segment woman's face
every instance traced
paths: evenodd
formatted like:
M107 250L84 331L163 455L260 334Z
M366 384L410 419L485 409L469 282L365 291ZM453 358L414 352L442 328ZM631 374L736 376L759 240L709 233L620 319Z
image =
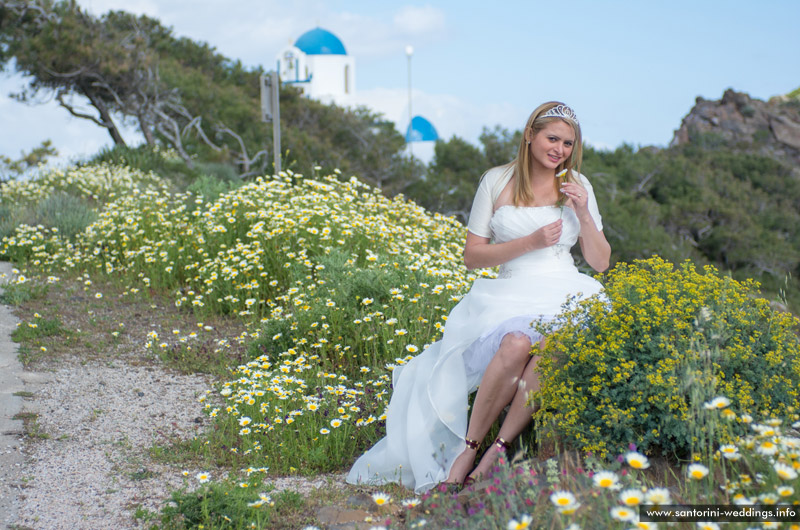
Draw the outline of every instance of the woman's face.
M534 136L532 129L526 129L526 140L531 141L529 146L531 158L532 169L550 169L554 170L571 156L574 147L575 135L573 128L564 121L558 120L548 124Z

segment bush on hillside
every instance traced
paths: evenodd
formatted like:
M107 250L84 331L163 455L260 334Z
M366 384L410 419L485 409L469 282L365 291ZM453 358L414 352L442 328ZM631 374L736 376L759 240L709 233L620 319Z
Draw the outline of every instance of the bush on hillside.
M88 200L80 198L63 191L58 191L50 195L28 204L0 204L0 239L14 235L22 224L32 227L41 226L50 230L68 240L72 240L98 217Z
M757 284L751 281L739 282L724 276L708 265L700 272L688 261L676 266L656 257L617 265L605 282L605 297L595 297L577 305L543 328L549 339L541 362L542 386L538 398L545 405L536 415L540 422L553 421L554 429L578 448L603 454L619 454L632 442L645 451L685 457L700 444L738 434L746 427L740 422L731 422L728 428L704 433L703 404L722 394L743 414L780 416L800 406L800 352L798 348L797 319L788 314L773 310L767 301L757 296Z

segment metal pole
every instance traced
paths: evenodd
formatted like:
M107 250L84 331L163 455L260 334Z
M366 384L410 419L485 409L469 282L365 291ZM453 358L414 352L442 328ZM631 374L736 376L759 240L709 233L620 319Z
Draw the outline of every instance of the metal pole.
M412 130L412 122L413 118L412 105L412 90L411 67L411 60L413 53L413 48L410 44L406 48L406 52L408 59L408 97L409 119L409 123L407 131L407 136ZM409 154L413 156L412 149L412 143L411 138L407 138L407 141L409 149Z
M277 71L271 71L269 75L272 88L271 92L273 116L272 115L273 127L273 139L274 161L274 169L277 176L281 171L281 144L280 121L279 98L279 89L280 85Z

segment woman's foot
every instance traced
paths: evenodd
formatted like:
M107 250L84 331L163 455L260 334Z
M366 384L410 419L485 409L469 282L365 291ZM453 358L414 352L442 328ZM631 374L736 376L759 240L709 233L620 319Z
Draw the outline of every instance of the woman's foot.
M464 481L465 485L469 485L486 477L491 473L498 458L502 455L509 453L511 448L511 444L499 436L484 454L479 463Z
M465 438L466 447L462 453L457 457L452 466L448 477L444 484L455 484L459 486L463 484L467 476L473 468L475 459L479 445L477 441Z

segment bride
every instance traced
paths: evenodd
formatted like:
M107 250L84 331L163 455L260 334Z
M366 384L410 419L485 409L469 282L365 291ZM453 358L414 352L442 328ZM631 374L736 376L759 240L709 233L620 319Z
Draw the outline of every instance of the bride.
M579 172L582 150L580 125L573 109L557 101L540 105L528 119L515 161L489 170L482 176L471 210L463 259L468 269L500 266L498 279L477 279L468 294L451 310L442 337L406 365L393 371L393 394L387 411L386 436L357 460L347 476L348 483L382 484L397 481L419 494L442 482L459 485L472 482L490 470L500 451L504 451L531 420L534 409L529 405L528 394L539 390L536 348L542 346L545 338L534 330L532 323L554 317L570 297L580 299L599 293L602 285L576 268L569 249L578 241L585 261L599 273L609 266L610 247L602 231L601 218L590 182ZM475 466L479 445L505 406L510 406L494 442ZM468 397L478 389L468 423Z

